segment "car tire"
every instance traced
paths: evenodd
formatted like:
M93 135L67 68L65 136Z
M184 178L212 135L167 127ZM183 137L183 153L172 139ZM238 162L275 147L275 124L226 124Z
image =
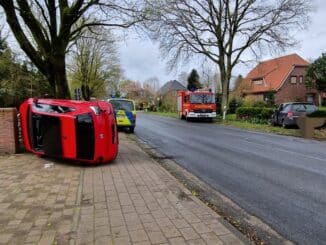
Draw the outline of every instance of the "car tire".
M134 131L135 127L131 126L133 127L129 127L129 133L134 133Z

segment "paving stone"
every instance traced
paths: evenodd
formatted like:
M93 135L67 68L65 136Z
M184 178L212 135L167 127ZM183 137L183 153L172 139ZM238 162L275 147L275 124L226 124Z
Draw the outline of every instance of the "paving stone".
M0 244L4 244L8 243L13 236L13 234L0 234Z
M197 223L193 223L191 224L194 229L195 229L197 233L201 234L203 233L207 233L212 231L212 229L203 223L201 222Z
M187 245L187 244L184 239L183 237L175 237L177 238L173 238L169 239L169 241L171 245Z
M148 232L147 235L148 235L150 240L152 244L158 244L163 243L167 241L162 232L158 231L160 232Z
M179 230L185 239L185 240L189 240L198 239L199 237L199 236L195 231L194 229L189 227L190 228L185 228L179 229Z
M120 149L118 157L114 163L85 167L76 164L68 164L64 161L56 160L52 168L44 169L44 163L51 160L39 158L31 154L23 154L8 156L0 156L0 180L1 184L0 195L0 243L19 244L67 244L71 245L86 244L200 244L204 242L208 244L236 244L241 242L234 234L219 221L220 217L194 197L186 190L164 169L151 159L133 142L127 139L124 134L120 134ZM176 193L185 193L187 200L180 199Z
M183 228L190 227L190 224L185 221L184 219L175 219L173 220L172 218L171 222L179 229L179 228Z
M148 239L148 237L145 231L146 230L138 230L134 231L130 231L129 234L131 238L131 240L133 243L138 242L147 241Z
M178 230L175 226L171 225L173 226L167 226L161 227L161 229L166 237L169 238L181 236L180 232Z
M128 231L126 226L117 226L119 227L114 227L110 228L112 229L112 236L115 237L123 237L128 236Z
M209 226L214 233L219 236L221 235L225 235L230 233L232 232L223 225L224 224L218 223L214 223L210 225Z
M118 238L114 238L112 239L113 243L113 244L120 245L130 245L131 243L130 239L128 238L130 237L116 237Z
M149 223L143 223L143 225L144 227L147 232L151 232L160 231L160 229L156 222L151 222Z
M142 214L140 215L139 216L140 220L144 223L147 223L154 222L154 218L153 217L151 214Z
M210 233L201 234L201 237L205 240L208 245L222 245L223 243L216 235L216 234L212 232L208 232Z
M227 235L222 235L218 237L223 241L223 243L230 245L243 244L243 242L242 242L233 234L229 234Z

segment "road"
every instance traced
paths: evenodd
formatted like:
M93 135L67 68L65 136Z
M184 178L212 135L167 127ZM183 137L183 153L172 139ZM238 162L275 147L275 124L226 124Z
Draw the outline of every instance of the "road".
M175 119L138 113L136 135L166 155L174 158L174 160L214 188L227 196L250 213L258 217L286 238L301 244L326 244L326 142L322 142L278 135L250 132L238 129L206 123L188 122Z

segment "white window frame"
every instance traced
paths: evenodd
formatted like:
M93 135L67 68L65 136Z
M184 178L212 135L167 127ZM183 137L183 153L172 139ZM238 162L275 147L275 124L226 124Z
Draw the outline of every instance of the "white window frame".
M253 80L254 85L263 85L263 79L259 79L257 80Z
M297 76L291 76L290 79L290 83L292 84L296 84L297 82ZM294 79L295 79L295 80L294 81Z

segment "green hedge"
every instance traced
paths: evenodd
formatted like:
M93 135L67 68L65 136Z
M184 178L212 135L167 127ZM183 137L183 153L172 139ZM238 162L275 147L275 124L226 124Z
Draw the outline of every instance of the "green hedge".
M326 111L320 110L318 110L314 112L306 116L311 117L326 117Z
M236 113L237 119L243 120L247 120L256 123L268 123L268 122L271 118L272 115L274 111L272 108L254 107L239 107L238 109L237 107Z

